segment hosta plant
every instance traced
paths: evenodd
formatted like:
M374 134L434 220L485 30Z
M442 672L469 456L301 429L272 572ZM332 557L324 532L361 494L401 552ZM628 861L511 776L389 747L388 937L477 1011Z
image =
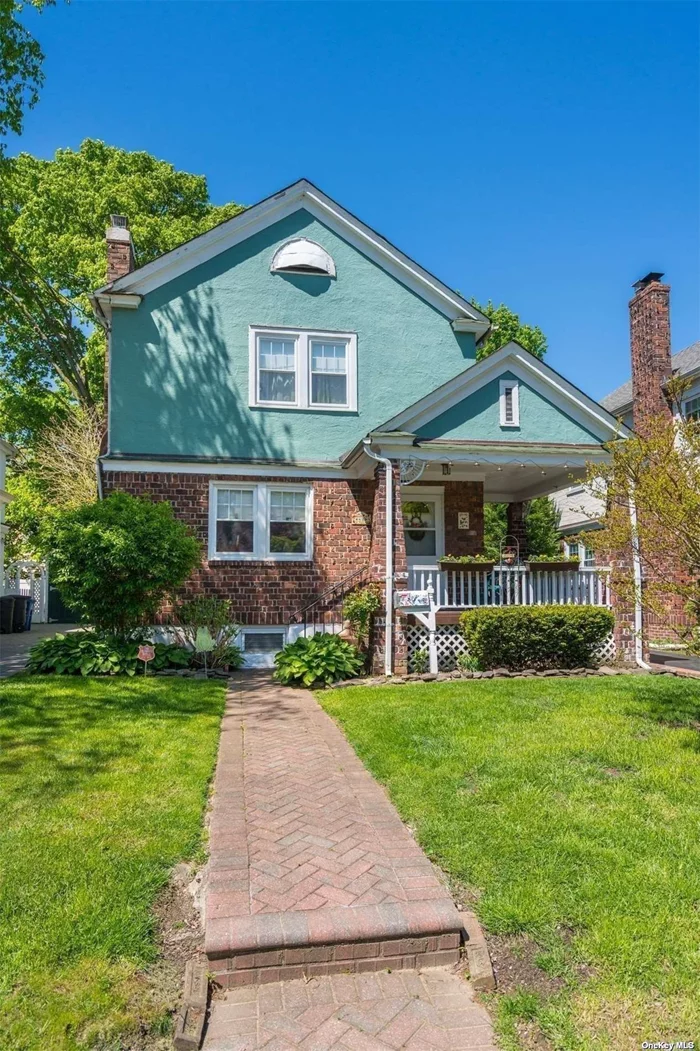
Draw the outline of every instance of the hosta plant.
M309 637L300 637L293 643L287 645L275 657L276 670L275 675L278 681L286 685L305 686L326 685L358 675L364 664L364 658L356 647L333 634L319 633Z
M27 666L28 672L36 674L52 673L70 675L133 675L144 672L144 663L138 659L139 642L83 630L57 635L40 641L31 650ZM148 665L148 672L172 668L187 667L190 662L191 655L189 651L176 645L155 643L155 657Z

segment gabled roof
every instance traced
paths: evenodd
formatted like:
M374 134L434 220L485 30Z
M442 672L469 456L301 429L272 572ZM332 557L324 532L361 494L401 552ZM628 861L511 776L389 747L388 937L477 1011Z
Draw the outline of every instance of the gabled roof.
M682 377L691 375L700 372L700 341L697 341L683 350L673 355L671 361L674 376ZM600 403L609 411L616 414L631 408L633 399L633 392L632 379L628 381L601 399Z
M510 372L531 386L578 423L600 435L603 442L615 436L627 436L631 432L597 402L585 394L549 366L537 358L515 341L511 341L492 354L473 365L404 410L376 429L383 432L397 430L404 432L414 432L472 394L487 383L506 372Z
M156 259L102 287L93 294L96 299L124 294L134 296L143 295L245 240L283 218L301 209L307 211L452 320L459 321L459 331L473 331L480 337L490 328L490 322L477 308L320 190L308 180L302 179Z

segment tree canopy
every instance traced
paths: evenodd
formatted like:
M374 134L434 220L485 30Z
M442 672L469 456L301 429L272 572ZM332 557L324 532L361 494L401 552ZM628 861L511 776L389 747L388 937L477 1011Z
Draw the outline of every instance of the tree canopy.
M485 306L474 304L491 322L492 327L486 339L477 346L477 361L481 360L509 342L514 340L539 359L543 358L547 350L547 340L541 328L520 322L520 316L503 303L497 306L490 299Z
M5 144L3 140L9 132L20 135L22 131L25 110L34 106L38 101L40 89L44 81L42 66L44 56L38 43L19 19L23 7L30 6L40 10L54 0L30 0L29 5L23 0L0 0L0 158L5 153Z
M23 153L4 164L0 221L0 358L3 429L19 440L27 429L46 422L71 401L90 408L102 400L104 341L102 330L95 330L88 294L105 282L106 264L105 230L111 213L128 215L139 266L241 211L235 202L218 207L210 202L206 178L179 170L143 151L132 152L87 138L78 150L62 149L49 161ZM33 413L28 423L26 413L27 401Z

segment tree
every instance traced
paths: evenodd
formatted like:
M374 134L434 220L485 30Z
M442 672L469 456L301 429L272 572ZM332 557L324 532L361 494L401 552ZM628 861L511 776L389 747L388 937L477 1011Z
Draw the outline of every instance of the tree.
M491 300L484 306L474 305L490 319L492 327L487 337L477 346L477 361L481 360L509 342L514 340L539 359L543 358L547 350L547 339L540 328L521 323L519 315L502 303L496 307Z
M182 522L175 518L171 504L165 501L155 502L118 492L99 502L83 505L55 514L45 528L42 540L45 555L49 558L53 581L60 587L63 598L84 620L99 630L124 635L154 615L164 599L181 586L201 559L201 545Z
M0 216L0 365L5 389L34 399L35 416L42 396L53 402L57 389L67 400L91 409L102 401L105 341L101 328L96 330L88 295L105 282L106 258L105 230L111 213L127 214L137 252L137 265L144 264L242 210L236 203L216 207L209 200L206 178L177 170L170 164L143 152L131 152L88 138L77 151L62 149L48 162L24 153L3 165Z
M77 434L86 420L98 420L103 394L105 340L103 330L95 328L88 295L106 281L105 230L112 212L128 214L139 266L241 211L239 204L212 205L204 177L182 172L144 152L131 152L87 139L78 150L59 150L49 162L23 153L0 164L0 428L22 451L11 470L7 486L16 498L8 507L7 520L15 532L8 544L15 556L36 554L36 535L53 496L36 450L56 442L66 448L64 427Z
M528 555L545 555L556 556L560 549L560 536L559 531L560 513L548 497L538 497L528 502L525 515L527 550ZM499 557L501 542L507 534L507 503L485 503L484 508L484 549L487 554L495 558Z
M673 627L679 638L693 653L700 653L700 421L684 418L678 414L675 419L662 415L645 421L644 433L609 444L610 463L590 468L587 484L593 495L604 501L606 509L600 529L587 533L588 543L613 566L612 587L621 602L631 607L637 598L645 612L666 618L671 611L684 608L692 623L691 627ZM640 590L635 583L631 555L635 547L638 551L643 582Z
M18 16L27 4L22 0L0 0L0 139L5 138L8 132L21 135L25 109L34 107L39 97L39 90L45 80L41 66L44 56L38 43L19 20ZM30 6L40 10L54 0L30 0ZM0 140L0 158L5 153L5 144Z

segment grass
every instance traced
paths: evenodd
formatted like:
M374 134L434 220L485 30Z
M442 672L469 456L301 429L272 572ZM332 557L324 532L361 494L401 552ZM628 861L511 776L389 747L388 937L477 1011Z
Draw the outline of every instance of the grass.
M319 693L319 701L340 723L366 765L386 785L403 818L413 826L426 852L460 885L471 888L483 926L517 955L534 947L536 978L493 998L497 1027L504 1048L637 1049L644 1040L697 1040L700 1036L700 749L700 682L630 676L605 679L502 680L349 689Z
M142 1044L147 1035L167 1031L169 1019L165 994L144 973L157 959L152 906L174 863L201 855L203 810L215 759L224 693L221 684L174 679L82 679L47 677L21 677L3 682L0 711L0 1047L6 1051L68 1051L90 1047L111 1051Z

